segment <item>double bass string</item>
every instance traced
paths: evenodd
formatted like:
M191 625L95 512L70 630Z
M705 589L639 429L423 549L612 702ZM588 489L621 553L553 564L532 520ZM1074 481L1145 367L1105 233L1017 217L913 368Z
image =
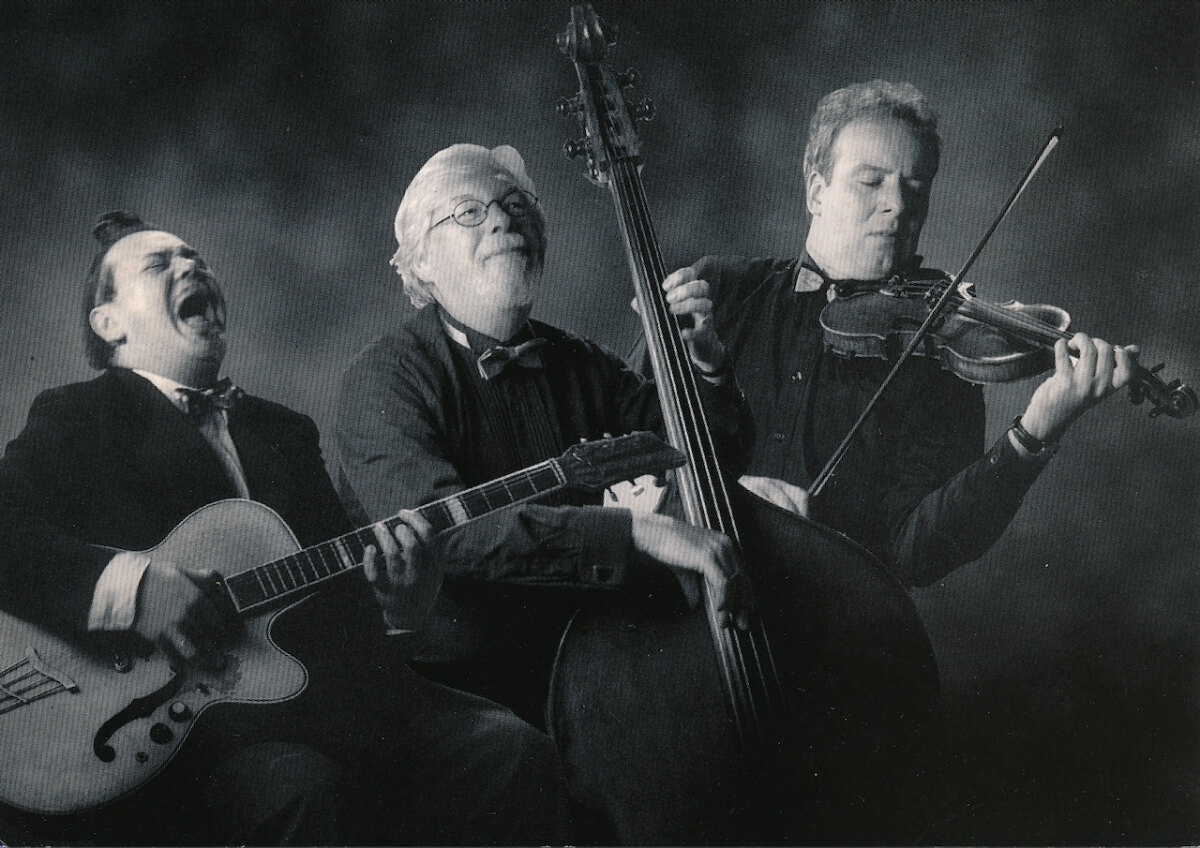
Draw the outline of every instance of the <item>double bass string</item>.
M688 493L704 513L708 525L739 539L721 471L715 460L715 450L705 412L699 404L694 370L685 366L689 359L680 334L666 330L672 318L660 285L666 272L652 227L644 192L631 163L615 160L614 188L632 260L638 265L638 281L648 281L650 290L641 293L649 309L643 308L658 338L669 350L660 364L681 415L686 417L680 436L688 442L693 460L694 484L703 488L707 498ZM735 721L744 739L746 735L744 712L753 720L755 737L762 738L763 721L772 722L775 703L782 698L774 659L764 635L755 631L746 632L717 624L709 627L717 643ZM711 626L717 612L706 604ZM753 685L756 678L762 686Z

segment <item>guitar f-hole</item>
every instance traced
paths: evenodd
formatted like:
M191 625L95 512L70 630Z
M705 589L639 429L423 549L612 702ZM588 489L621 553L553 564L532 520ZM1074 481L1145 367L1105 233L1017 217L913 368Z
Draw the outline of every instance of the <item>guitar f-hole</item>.
M123 726L136 719L148 717L160 706L175 695L181 687L182 678L178 673L174 673L167 683L159 689L145 696L136 699L101 725L93 740L93 749L97 758L104 762L112 762L116 757L116 750L108 743L114 733Z

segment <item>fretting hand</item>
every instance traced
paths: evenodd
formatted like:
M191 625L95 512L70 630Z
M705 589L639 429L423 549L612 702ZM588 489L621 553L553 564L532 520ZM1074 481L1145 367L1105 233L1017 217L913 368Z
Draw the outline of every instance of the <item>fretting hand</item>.
M434 546L434 534L428 521L416 511L404 510L398 515L399 519L391 533L381 522L372 527L379 545L367 545L364 553L363 572L372 588L389 626L400 630L420 630L429 618L443 579L443 562L439 552ZM379 567L378 560L381 550L384 558L384 568Z
M1048 443L1056 442L1079 416L1131 381L1139 351L1136 346L1114 346L1103 340L1076 333L1070 341L1060 340L1055 343L1055 372L1036 389L1022 418L1022 426L1034 437ZM1079 357L1073 361L1072 352Z

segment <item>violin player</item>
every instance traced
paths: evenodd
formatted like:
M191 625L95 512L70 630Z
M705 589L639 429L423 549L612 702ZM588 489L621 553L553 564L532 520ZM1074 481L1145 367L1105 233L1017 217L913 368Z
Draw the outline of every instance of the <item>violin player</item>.
M547 241L545 217L521 155L514 148L456 144L433 155L411 179L395 216L396 251L391 262L416 313L362 351L345 372L339 398L338 455L343 498L373 520L557 455L574 443L637 430L662 430L662 417L654 386L596 345L529 317L542 276ZM628 509L600 507L598 498L572 494L565 499L521 505L489 515L446 536L446 582L416 667L439 681L498 700L532 723L542 725L551 664L564 627L587 590L612 589L664 574L663 565L707 579L730 613L738 613L738 564L727 536L658 515L635 515ZM751 438L752 424L726 366L724 349L712 331L706 285L684 272L663 281L674 314L691 316L696 329L686 339L721 454L737 464Z
M1025 494L1059 448L1059 441L1079 416L1130 382L1138 351L1079 333L1054 345L1054 371L1037 387L1024 411L985 453L984 392L926 357L912 356L874 409L820 496L809 498L807 490L891 369L883 359L841 357L827 348L819 318L828 302L868 289L877 290L899 272L925 278L917 248L941 154L937 118L924 97L913 85L876 80L836 90L822 99L810 124L803 166L810 224L802 256L789 259L703 258L690 269L709 284L717 331L732 354L734 373L755 414L758 437L743 485L759 496L843 532L876 553L906 586L927 586L983 555L1009 525Z
M828 303L866 291L877 291L900 273L912 279L946 278L922 266L917 250L941 153L936 118L925 98L913 85L875 80L834 91L820 101L810 126L803 164L809 225L804 251L798 258L705 257L686 270L708 283L716 329L731 355L733 372L756 417L757 439L742 485L767 501L840 531L872 551L904 586L927 586L984 554L1011 523L1026 493L1059 449L1059 441L1078 417L1133 380L1138 351L1079 333L1053 344L1053 369L1006 431L986 450L984 390L944 368L937 358L915 355L906 361L868 415L831 477L823 471L892 368L891 360L839 353L828 346L820 318ZM813 840L901 843L927 838L927 827L953 811L953 766L936 714L891 730L878 768L864 768L835 747L806 754L829 775L830 794L815 801L806 826ZM828 478L813 497L808 492L817 477Z
M317 544L353 529L324 467L317 429L310 418L217 381L226 351L226 301L215 275L192 246L128 213L108 213L94 228L97 249L84 282L82 323L87 359L101 376L40 393L19 436L7 446L0 468L0 609L84 644L107 633L131 632L183 663L210 664L233 630L205 590L207 572L146 552L197 508L224 498L251 498L276 510L305 545ZM561 795L555 749L506 710L476 697L431 684L402 664L385 667L425 625L441 581L440 561L430 543L429 524L417 513L405 513L393 534L377 524L364 564L376 598L361 579L346 579L325 588L304 628L312 664L308 691L286 705L239 708L239 721L225 725L216 711L194 730L175 759L147 784L103 809L45 817L0 806L0 844L329 844L515 842L560 838ZM0 638L0 651L25 650Z

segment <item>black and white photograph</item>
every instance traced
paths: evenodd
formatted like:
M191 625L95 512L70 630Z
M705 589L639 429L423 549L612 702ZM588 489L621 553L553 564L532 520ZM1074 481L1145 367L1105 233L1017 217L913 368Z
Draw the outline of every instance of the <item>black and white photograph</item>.
M0 845L1196 845L1200 837L1200 9L1196 0L244 0L2 0L0 61Z

